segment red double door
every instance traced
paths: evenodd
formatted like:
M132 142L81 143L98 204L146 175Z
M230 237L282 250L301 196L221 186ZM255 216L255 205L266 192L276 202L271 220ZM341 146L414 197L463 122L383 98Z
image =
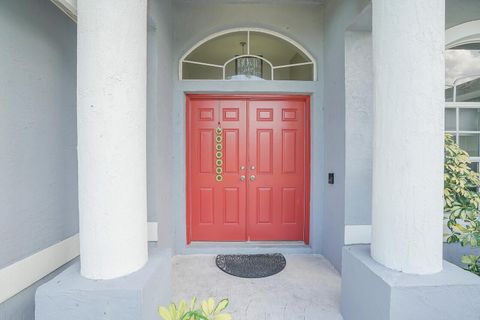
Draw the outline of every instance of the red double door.
M301 240L308 243L309 160L309 98L302 96L218 96L188 95L187 100L187 241L296 241Z

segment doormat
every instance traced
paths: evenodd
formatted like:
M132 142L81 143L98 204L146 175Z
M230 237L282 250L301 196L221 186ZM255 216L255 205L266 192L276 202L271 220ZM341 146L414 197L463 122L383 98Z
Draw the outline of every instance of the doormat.
M282 254L278 253L272 254L261 254L239 255L218 255L216 258L216 264L218 268L230 275L245 278L258 278L267 277L281 272L286 267L286 259Z

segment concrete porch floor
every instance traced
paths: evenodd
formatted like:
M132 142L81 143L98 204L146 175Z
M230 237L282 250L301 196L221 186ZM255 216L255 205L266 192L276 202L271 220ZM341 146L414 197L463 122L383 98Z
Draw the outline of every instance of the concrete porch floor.
M341 279L338 273L322 255L293 254L286 256L287 264L285 269L280 273L271 277L256 279L245 279L231 276L218 269L215 264L215 255L195 255L175 256L172 261L172 272L173 298L176 303L183 299L188 301L195 295L199 301L212 296L218 300L227 296L231 302L227 310L232 314L234 320L338 320L343 319L339 311Z

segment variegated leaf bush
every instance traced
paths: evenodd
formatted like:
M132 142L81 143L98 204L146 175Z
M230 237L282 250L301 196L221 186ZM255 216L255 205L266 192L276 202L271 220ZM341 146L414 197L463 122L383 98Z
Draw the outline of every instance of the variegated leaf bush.
M468 153L460 148L454 141L451 135L446 134L445 139L444 189L444 207L445 217L450 232L447 236L447 243L459 243L463 246L469 246L473 248L480 246L480 193L479 195L480 181L479 174L470 168L470 161ZM480 276L480 256L469 255L462 257L462 263L466 264L466 269Z
M177 307L176 303L172 303L167 307L160 306L159 313L163 320L231 320L232 316L224 311L227 307L229 303L229 299L222 299L217 305L213 297L203 301L197 306L196 298L194 297L189 306L185 300L181 300Z

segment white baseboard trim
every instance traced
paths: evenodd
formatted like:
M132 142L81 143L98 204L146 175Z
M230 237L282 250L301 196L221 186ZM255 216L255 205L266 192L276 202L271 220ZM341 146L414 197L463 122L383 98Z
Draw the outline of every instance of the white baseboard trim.
M79 234L77 234L60 242L12 264L0 270L0 304L49 274L78 256L79 256ZM148 222L148 241L158 241L158 222Z
M371 241L371 225L346 225L345 227L344 242L345 245L360 244L369 244Z
M147 227L148 227L147 231L147 235L148 241L152 241L157 242L158 240L158 223L156 222L148 222Z
M5 301L62 266L79 255L79 235L77 234L60 242L12 264L0 270L0 303Z

